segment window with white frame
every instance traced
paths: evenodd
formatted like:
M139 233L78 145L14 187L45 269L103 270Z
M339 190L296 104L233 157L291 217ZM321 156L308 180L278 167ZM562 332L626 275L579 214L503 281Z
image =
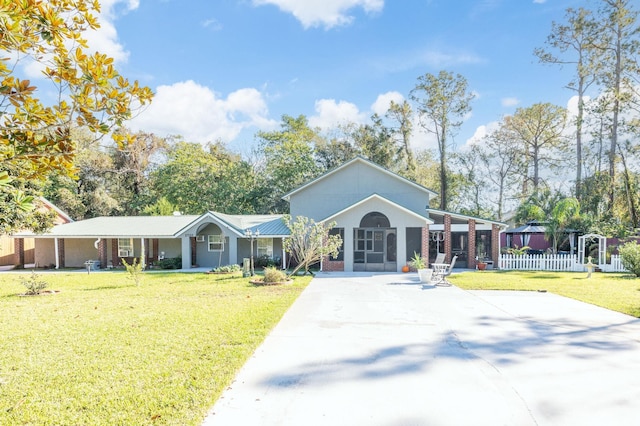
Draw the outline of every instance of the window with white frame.
M132 257L134 256L133 249L133 239L118 239L118 257Z
M257 241L257 256L260 257L266 256L272 259L273 255L273 238L258 238Z
M213 235L208 235L208 251L212 252L215 251L224 251L224 236L220 234L216 235L215 234Z

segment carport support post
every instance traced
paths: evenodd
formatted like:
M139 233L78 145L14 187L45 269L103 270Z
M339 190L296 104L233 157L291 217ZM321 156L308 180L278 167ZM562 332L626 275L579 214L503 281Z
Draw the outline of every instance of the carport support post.
M190 269L191 265L191 247L190 236L183 236L181 240L182 267L182 269Z

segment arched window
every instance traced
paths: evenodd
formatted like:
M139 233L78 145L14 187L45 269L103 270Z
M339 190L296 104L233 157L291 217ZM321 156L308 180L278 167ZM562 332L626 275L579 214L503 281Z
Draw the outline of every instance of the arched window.
M360 224L360 228L390 228L390 222L388 218L383 214L379 212L370 212L362 218Z

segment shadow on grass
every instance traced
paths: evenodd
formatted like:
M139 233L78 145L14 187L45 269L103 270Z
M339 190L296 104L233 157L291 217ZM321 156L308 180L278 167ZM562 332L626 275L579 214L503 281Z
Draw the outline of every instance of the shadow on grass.
M555 274L549 274L545 273L541 274L542 273L538 273L534 274L531 274L527 276L527 278L532 279L557 280L563 278Z
M104 286L92 287L81 289L79 290L84 291L90 291L109 290L120 289L124 288L131 287L130 283L129 285L116 285Z

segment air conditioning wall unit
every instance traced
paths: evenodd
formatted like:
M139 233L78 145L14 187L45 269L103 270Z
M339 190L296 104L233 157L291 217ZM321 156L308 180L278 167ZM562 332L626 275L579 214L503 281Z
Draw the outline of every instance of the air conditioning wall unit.
M205 236L203 235L197 235L196 238L196 242L204 242L205 240Z
M119 250L118 255L120 257L128 257L130 256L130 252L127 250Z

